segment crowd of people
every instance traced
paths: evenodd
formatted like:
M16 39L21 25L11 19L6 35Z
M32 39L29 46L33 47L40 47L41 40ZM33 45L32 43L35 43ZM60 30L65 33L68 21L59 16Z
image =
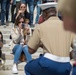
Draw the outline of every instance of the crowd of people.
M0 0L1 11L0 14L1 25L8 25L9 23L9 14L10 4L11 6L11 22L15 23L14 22L14 21L16 18L16 16L18 16L20 13L23 13L26 19L27 17L30 21L29 23L31 27L32 25L33 27L34 14L34 10L36 6L37 8L37 14L35 22L35 24L38 24L39 14L40 16L41 10L39 6L38 8L38 4L41 4L42 2L42 0L30 0L32 1L26 0ZM20 7L21 2L22 3L25 4ZM27 5L28 5L29 11L28 13L27 9ZM15 11L15 9L16 9L16 10ZM17 14L18 14L18 15L17 15Z
M11 33L11 38L12 42L10 47L11 47L13 55L14 55L14 60L12 69L12 73L17 74L18 72L18 67L17 69L18 63L19 61L24 62L26 58L27 62L27 63L25 66L24 71L26 74L27 75L70 75L70 74L72 70L72 75L76 75L76 65L75 63L76 57L73 57L74 53L76 55L73 50L71 51L70 52L70 47L73 49L74 40L76 40L76 34L73 34L76 32L75 13L74 11L73 15L70 8L73 8L69 5L74 5L70 2L72 1L67 0L67 2L64 0L61 1L59 0L59 6L58 3L58 0L22 0L2 0L1 2L0 0L1 8L1 15L0 17L1 21L1 25L5 25L5 15L6 17L6 24L7 26L9 22L8 18L9 16L9 8L10 4L12 5L11 10L11 22L14 23L14 28L12 28ZM35 25L33 25L34 15L34 10L36 6L37 8L37 14L35 24L40 24L36 26L32 36L28 41L28 35L30 38L31 34L31 27ZM35 53L38 49L39 47L43 48L43 54L42 54L36 59L32 59L32 58L31 54ZM0 49L2 48L3 44L3 36L1 32L0 34L0 45L1 43ZM71 58L75 60L74 61L73 63L70 63ZM27 11L27 6L28 4L29 11ZM2 55L1 49L0 52ZM65 6L63 5L65 2ZM57 4L58 6L58 9L57 8ZM6 10L7 8L8 10ZM71 30L72 32L70 32ZM72 33L73 31L74 33ZM67 31L68 30L70 31Z

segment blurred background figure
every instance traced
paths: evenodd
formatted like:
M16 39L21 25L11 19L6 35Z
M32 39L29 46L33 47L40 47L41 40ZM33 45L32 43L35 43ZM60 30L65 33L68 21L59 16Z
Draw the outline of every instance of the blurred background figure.
M11 3L11 22L13 22L14 16L16 5L16 0L12 0Z
M37 8L37 15L36 13L37 16L36 17L35 24L39 22L38 21L40 13L40 7L37 6L37 4L41 4L42 0L23 0L21 1L27 4L28 4L29 11L30 15L30 26L33 27L35 25L33 24L34 18L34 10L36 6Z
M0 1L1 5L1 25L8 25L8 20L9 22L8 18L9 16L9 12L10 2L12 0L2 0ZM6 23L5 21L6 19Z
M39 5L37 4L42 4L42 1L40 0L34 0L34 10L36 6L37 12L35 22L35 24L38 24L39 16L40 16L41 8L37 6ZM32 22L34 18L34 14L33 12L33 17Z
M21 14L25 17L25 18L30 20L30 14L31 13L27 12L27 8L26 4L22 3L21 2L19 6L18 13L17 11L14 15L13 23L14 23L16 18Z
M2 50L1 50L3 46L3 35L1 31L0 32L0 59L2 55Z

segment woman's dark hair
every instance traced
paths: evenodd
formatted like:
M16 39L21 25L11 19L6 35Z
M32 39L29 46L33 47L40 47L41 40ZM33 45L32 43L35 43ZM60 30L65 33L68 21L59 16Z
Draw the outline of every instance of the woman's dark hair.
M20 2L19 7L20 10L20 7L23 3L27 8L27 5L25 4L26 3ZM27 10L26 9L26 11L27 11Z
M1 40L0 41L4 42L3 41L3 35L1 31L0 32L1 36Z
M24 15L20 14L15 21L15 26L18 26L20 19L23 18L24 19L24 23L25 23L25 19Z

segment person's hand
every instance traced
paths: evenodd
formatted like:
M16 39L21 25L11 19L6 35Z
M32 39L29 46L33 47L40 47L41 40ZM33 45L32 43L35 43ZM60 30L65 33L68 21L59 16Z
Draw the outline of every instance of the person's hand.
M26 30L29 31L29 27L26 26Z
M74 61L73 64L73 66L76 66L76 61Z
M19 10L18 13L23 13L23 11L21 10Z
M16 20L18 16L22 13L24 12L22 10L18 10L18 12L16 18Z
M19 34L21 34L21 28L18 29Z

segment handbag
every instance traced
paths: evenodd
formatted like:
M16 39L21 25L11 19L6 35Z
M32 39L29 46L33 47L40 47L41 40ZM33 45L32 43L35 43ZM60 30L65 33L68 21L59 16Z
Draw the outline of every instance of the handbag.
M24 52L22 52L20 57L20 61L23 62L27 59L26 58Z

